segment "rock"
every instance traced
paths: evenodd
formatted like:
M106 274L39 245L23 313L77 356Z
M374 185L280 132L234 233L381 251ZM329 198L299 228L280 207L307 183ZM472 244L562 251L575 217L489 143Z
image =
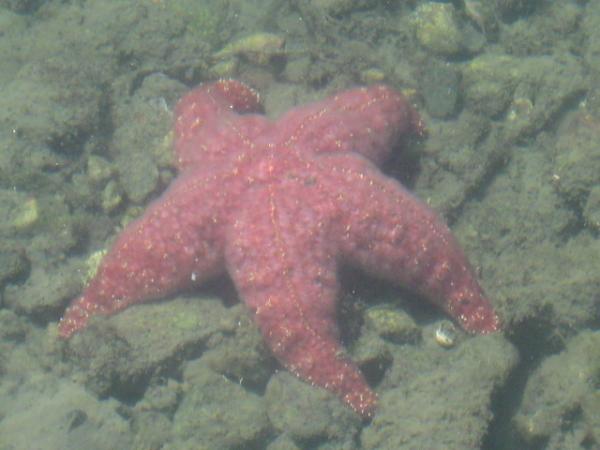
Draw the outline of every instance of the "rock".
M512 101L515 110L505 123L504 133L507 140L518 140L534 134L548 124L570 102L584 91L586 84L581 63L571 55L565 53L552 56L541 56L521 58L504 55L487 55L475 58L463 67L463 82L466 108L492 118L504 113Z
M184 298L153 304L133 306L110 318L97 318L94 325L74 336L68 343L69 355L83 371L84 381L89 388L100 395L106 395L111 392L128 391L130 395L143 393L151 376L172 372L174 366L191 354L206 346L208 340L216 334L226 331L231 332L236 326L219 299Z
M585 398L584 398L582 403L583 415L583 421L585 424L585 428L589 436L585 437L591 438L595 444L600 443L600 393L597 389L595 391Z
M81 289L81 278L78 272L80 265L76 262L46 269L38 266L34 266L29 277L25 283L21 285L14 284L6 286L5 295L5 303L12 309L18 312L26 314L40 320L48 321L51 317L56 317L58 313L70 299L74 298Z
M454 450L481 448L493 416L491 404L494 391L504 383L518 360L516 349L499 335L473 338L450 350L439 349L430 350L439 356L421 364L420 370L398 374L400 383L397 387L385 390L381 394L379 408L371 424L363 432L361 437L363 449L390 449L401 450L435 448ZM444 357L438 352L445 352Z
M448 63L431 62L425 68L420 79L420 91L424 98L427 111L431 116L438 118L451 118L457 111L461 91L460 82L460 72Z
M193 443L195 448L201 447L227 450L228 449L253 448L269 434L270 426L264 403L260 397L247 391L237 383L232 382L208 369L201 359L188 364L184 372L184 397L173 418L173 433L180 441Z
M587 66L593 73L596 78L600 72L600 29L598 26L598 19L600 16L600 4L592 2L587 5L586 12L581 22L579 22L586 37L585 42L585 46L583 56Z
M600 171L600 154L598 150L598 142L600 138L600 120L591 116L586 116L584 111L576 113L580 116L575 118L573 123L565 132L560 134L555 145L555 154L554 173L557 177L556 185L559 191L568 201L581 207L585 204L590 192L597 184Z
M375 307L367 310L365 314L365 325L374 331L380 336L390 340L396 343L413 343L417 341L421 338L421 331L413 319L403 310L389 308Z
M16 232L21 234L31 229L39 221L39 210L38 201L34 198L24 193L9 189L2 189L0 192L0 236L10 236Z
M273 357L266 347L257 326L252 321L246 306L239 304L228 310L231 315L230 320L237 325L232 332L226 334L203 354L203 360L207 366L217 373L225 374L229 379L237 380L245 386L263 389L272 373L276 364Z
M21 319L14 313L8 310L0 309L0 342L22 342L26 335L26 327Z
M87 163L87 174L91 182L98 184L108 181L112 177L114 173L114 169L112 165L109 161L102 157L93 154L88 157Z
M504 112L510 103L515 88L518 82L516 78L516 72L518 65L518 60L508 55L500 55L488 54L473 59L464 66L462 74L466 103L469 108L488 117L494 117ZM513 70L508 70L509 66Z
M380 83L384 82L386 77L384 71L376 67L370 67L370 68L362 70L359 75L361 82L368 85L371 84Z
M32 13L38 9L44 2L43 0L0 0L0 6L20 13Z
M88 134L100 120L102 95L100 74L102 70L95 70L82 61L78 62L70 54L69 57L54 57L28 63L23 66L12 82L6 84L2 90L3 106L0 110L0 124L14 130L26 141L39 146L46 144L55 149L65 152L76 152L81 150L82 146L78 144L82 136Z
M133 422L136 433L135 434L132 449L165 449L169 448L169 442L172 437L172 425L168 416L152 411L145 411L147 412L136 413L133 418Z
M266 447L266 450L302 450L301 446L296 445L294 441L288 436L284 434L279 436Z
M272 33L262 32L258 32L233 41L212 56L217 61L230 59L235 56L240 56L257 65L267 65L273 58L285 55L284 49L285 39L278 35Z
M0 189L0 237L3 243L0 248L5 247L21 248L33 265L40 264L49 264L48 261L59 255L56 259L62 259L65 252L71 249L78 243L79 237L76 226L76 221L70 211L63 195L54 193L43 193L33 196L16 189ZM27 240L26 244L21 240L24 236Z
M265 394L269 418L275 429L279 432L289 436L297 443L305 442L334 441L340 443L352 440L357 433L360 422L360 418L330 393L322 389L311 386L303 382L287 372L278 372L269 381Z
M123 198L120 186L115 180L110 180L105 186L102 192L100 201L102 210L107 214L111 213L122 204Z
M457 18L455 9L453 5L448 3L428 2L419 6L416 10L413 17L413 22L417 39L420 44L425 48L436 54L446 56L454 56L460 53L463 49L463 36Z
M38 222L40 217L38 201L35 197L29 197L16 208L11 225L17 232L21 232L29 230Z
M172 417L176 410L180 402L183 392L182 384L173 379L161 380L157 379L156 382L149 386L145 392L142 400L135 405L135 411L139 413L149 412L158 413L166 417Z
M323 14L323 13L334 16L344 15L352 12L369 8L374 6L377 2L373 0L310 0L310 4L311 8L315 9L317 14Z
M302 83L306 81L311 69L313 63L312 59L308 56L303 56L295 58L289 60L284 70L284 75L285 79L293 83Z
M139 89L130 97L123 99L117 106L116 117L117 127L115 131L111 149L116 161L120 184L129 199L133 202L139 204L143 203L149 195L157 190L160 181L159 170L163 162L164 143L165 137L169 135L172 122L171 112L169 106L177 96L184 92L185 88L182 84L160 74L155 74L145 78ZM171 147L167 147L169 155L172 155Z
M494 3L497 12L507 20L513 20L520 16L533 11L536 5L541 2L534 0L496 0Z
M464 110L450 126L443 123L428 123L429 137L424 143L423 153L425 154L414 189L419 197L427 200L428 204L443 214L449 214L459 209L472 192L486 182L491 171L505 155L506 149L496 134L490 132L490 121L486 118Z
M78 385L62 380L56 380L48 375L32 374L30 380L19 387L19 396L14 399L4 396L0 416L6 414L0 422L0 448L30 449L35 447L49 449L68 449L83 448L91 450L100 450L108 448L131 448L131 434L127 422L117 411L118 405L115 400L107 399L101 401L95 398Z
M29 270L30 264L23 249L21 249L16 245L11 245L7 243L0 243L0 289L8 282L18 279L25 276Z
M509 24L505 24L500 27L499 43L506 53L517 56L528 56L558 53L563 49L581 55L584 51L585 42L593 36L593 30L584 28L584 16L589 17L585 10L584 5L570 2L547 2L537 1L540 6L536 11ZM494 17L502 19L501 14L496 13ZM525 1L519 0L523 3L535 3L530 0ZM491 3L501 4L501 0ZM590 24L595 21L590 20ZM593 25L596 29L598 25ZM582 34L585 38L581 38Z
M569 429L577 428L577 423L596 417L596 408L588 403L597 393L596 381L600 375L600 332L584 331L569 341L565 349L558 354L547 357L528 379L523 395L523 400L515 419L516 426L523 438L529 443L551 440L563 440L557 436L570 431L564 429L564 423L570 423ZM584 427L598 427L598 423L584 423ZM573 413L585 409L588 416ZM596 445L600 444L597 440Z
M590 191L583 209L583 216L586 222L586 225L593 229L600 230L600 186L594 186Z

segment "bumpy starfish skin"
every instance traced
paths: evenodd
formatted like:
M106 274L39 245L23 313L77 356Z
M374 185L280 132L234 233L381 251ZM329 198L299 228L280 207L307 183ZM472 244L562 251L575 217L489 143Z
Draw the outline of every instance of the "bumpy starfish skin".
M413 289L441 307L469 332L490 333L500 328L498 317L484 295L464 255L446 225L438 219L431 209L377 169L403 134L423 132L417 113L400 94L382 85L351 90L321 102L294 109L274 123L262 116L258 94L237 81L221 81L196 88L181 100L176 109L175 148L180 174L167 191L121 233L83 294L70 305L58 328L64 339L86 326L91 315L112 314L132 304L154 299L226 272L233 280L242 300L249 306L266 342L280 362L298 377L334 392L359 414L369 418L374 412L376 397L357 368L342 352L335 319L338 293L337 268L340 263L355 265L374 275Z

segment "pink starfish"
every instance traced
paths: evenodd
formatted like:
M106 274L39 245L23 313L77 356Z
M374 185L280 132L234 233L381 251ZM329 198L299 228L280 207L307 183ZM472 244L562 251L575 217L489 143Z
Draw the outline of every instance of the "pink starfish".
M121 233L83 294L70 305L60 323L59 332L64 339L86 326L91 315L112 314L130 305L157 298L226 272L233 280L241 299L247 304L266 341L278 360L296 376L332 391L363 417L373 415L377 399L357 367L341 351L335 314L338 291L337 269L340 263L352 264L367 272L413 289L441 307L469 332L489 333L499 329L499 319L482 291L464 255L446 225L438 219L432 210L377 168L403 134L423 132L419 116L402 95L382 85L347 91L321 102L294 109L274 123L262 116L258 94L237 81L221 81L194 89L180 101L176 109L175 148L180 173L169 189Z

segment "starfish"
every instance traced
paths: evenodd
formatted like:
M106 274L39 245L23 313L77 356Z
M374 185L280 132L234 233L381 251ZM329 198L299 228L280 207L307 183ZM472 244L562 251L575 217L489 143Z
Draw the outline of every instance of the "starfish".
M277 121L269 121L262 113L258 94L240 81L223 80L196 88L181 99L175 110L175 155L179 175L162 196L150 204L144 214L122 231L81 296L72 302L59 324L59 335L66 339L85 327L93 315L111 315L133 304L160 298L225 273L232 279L241 299L246 303L275 357L297 377L333 392L361 416L372 417L378 400L357 366L343 353L336 323L336 303L339 289L338 266L350 263L368 273L412 289L442 308L468 332L489 333L500 329L499 318L485 296L468 261L448 228L430 208L394 180L381 173L378 167L407 134L422 134L424 129L418 113L400 93L382 85L349 90L325 100L293 109Z

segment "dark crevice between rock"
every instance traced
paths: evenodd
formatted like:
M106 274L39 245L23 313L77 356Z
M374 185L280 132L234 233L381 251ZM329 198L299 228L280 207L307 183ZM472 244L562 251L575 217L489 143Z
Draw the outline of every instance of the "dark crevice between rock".
M544 446L544 442L525 442L514 427L513 418L518 411L522 401L526 385L531 374L548 355L557 353L564 349L564 341L558 337L550 325L553 320L543 320L539 318L553 313L549 310L544 310L538 316L530 318L516 325L507 337L518 349L520 362L507 379L505 384L494 393L491 404L493 418L482 446L482 450L509 450L517 448L531 450L541 450Z

